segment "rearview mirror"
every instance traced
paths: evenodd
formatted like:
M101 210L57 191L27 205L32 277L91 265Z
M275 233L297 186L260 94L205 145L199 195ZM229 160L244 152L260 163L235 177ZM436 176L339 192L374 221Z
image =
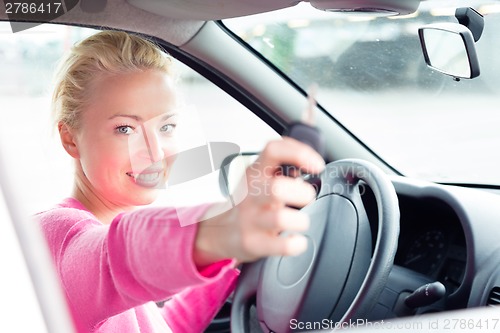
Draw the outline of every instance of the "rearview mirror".
M429 25L419 28L418 32L424 55L425 60L428 66L435 70L458 79L462 78L471 79L480 75L479 63L476 52L473 35L469 29L463 25L454 23L439 23Z

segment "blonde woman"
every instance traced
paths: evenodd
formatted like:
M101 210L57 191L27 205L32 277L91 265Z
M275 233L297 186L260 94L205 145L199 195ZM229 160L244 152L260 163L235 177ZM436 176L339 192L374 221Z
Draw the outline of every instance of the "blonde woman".
M268 143L257 162L248 169L246 176L253 188L261 186L263 191L251 191L237 207L221 214L214 214L215 206L205 205L184 210L183 217L190 223L180 223L176 208L137 208L150 204L156 197L161 186L168 178L172 157L177 152L175 141L177 94L171 72L171 59L154 44L137 36L123 32L103 31L87 38L74 46L59 68L53 99L53 104L62 147L75 161L74 189L72 195L53 208L37 215L46 237L78 332L201 332L206 328L234 287L238 276L236 264L272 255L297 255L306 249L306 240L298 232L308 229L308 216L287 206L304 206L314 198L313 187L300 180L283 177L277 172L281 164L295 164L312 173L320 172L324 166L322 158L306 145L289 138ZM139 137L146 141L146 149L132 143ZM154 302L168 299L163 308L158 308ZM290 231L291 237L280 237L282 231Z

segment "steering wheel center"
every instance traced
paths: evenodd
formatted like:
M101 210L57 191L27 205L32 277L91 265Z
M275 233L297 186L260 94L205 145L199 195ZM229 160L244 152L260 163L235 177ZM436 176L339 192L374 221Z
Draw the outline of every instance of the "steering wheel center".
M306 235L308 242L308 247L306 251L300 255L291 257L290 256L282 257L280 259L277 270L277 277L279 282L282 286L287 287L292 286L300 282L307 274L311 268L314 261L316 255L317 249L316 243L310 236Z

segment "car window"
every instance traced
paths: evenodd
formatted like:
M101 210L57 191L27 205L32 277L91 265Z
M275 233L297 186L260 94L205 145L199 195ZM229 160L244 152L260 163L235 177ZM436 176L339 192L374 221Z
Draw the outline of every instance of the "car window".
M29 213L34 213L49 208L71 193L72 185L72 160L62 149L50 115L50 97L52 89L52 79L55 68L64 51L69 49L74 43L97 31L92 29L50 24L45 24L20 32L12 33L8 22L0 22L0 72L3 74L0 79L0 110L2 117L0 124L0 146L7 162L17 174L12 175L25 199L24 205ZM280 137L277 133L247 109L209 81L179 62L175 60L175 71L179 76L179 89L184 101L184 116L183 149L187 150L211 142L228 142L236 144L241 151L259 151L269 139ZM156 203L164 205L188 205L221 199L217 180L218 172L214 172L211 176L185 180L182 184L177 184L164 191Z
M500 139L498 128L500 120L498 109L500 100L498 77L500 43L498 41L498 27L500 23L500 8L497 1L486 0L470 1L455 1L432 0L421 2L419 10L409 15L391 17L363 16L318 11L304 1L296 6L275 12L222 21L226 26L305 90L313 83L319 84L317 99L323 107L384 160L404 175L440 182L500 185L500 178L498 172L483 172L500 168L500 155L491 153L498 150ZM432 70L426 66L418 37L418 28L428 24L442 22L458 22L454 16L456 7L467 7L471 6L484 15L485 23L483 35L476 44L482 75L472 80L457 80Z
M23 332L44 333L48 332L41 313L29 273L27 268L9 215L5 203L4 196L0 189L0 264L2 268L2 276L0 279L0 313L2 313L2 319L1 323L3 328L16 328L16 332ZM29 320L25 317L29 313Z

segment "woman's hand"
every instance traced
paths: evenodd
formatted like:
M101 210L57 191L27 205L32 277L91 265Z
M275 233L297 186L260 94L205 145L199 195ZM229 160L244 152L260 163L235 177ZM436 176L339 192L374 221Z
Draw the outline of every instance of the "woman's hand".
M253 261L266 256L297 255L305 251L307 244L306 238L299 233L309 229L309 219L306 214L288 206L303 207L315 198L316 193L313 186L299 178L292 178L281 175L282 164L290 164L298 167L301 171L316 174L321 172L325 165L322 157L309 146L293 139L286 137L282 140L272 141L268 143L256 162L247 168L245 181L248 191L247 195L236 207L200 223L197 236L195 241L194 260L198 267L206 265L225 258L235 258L240 262L246 262ZM212 216L210 210L205 216Z

